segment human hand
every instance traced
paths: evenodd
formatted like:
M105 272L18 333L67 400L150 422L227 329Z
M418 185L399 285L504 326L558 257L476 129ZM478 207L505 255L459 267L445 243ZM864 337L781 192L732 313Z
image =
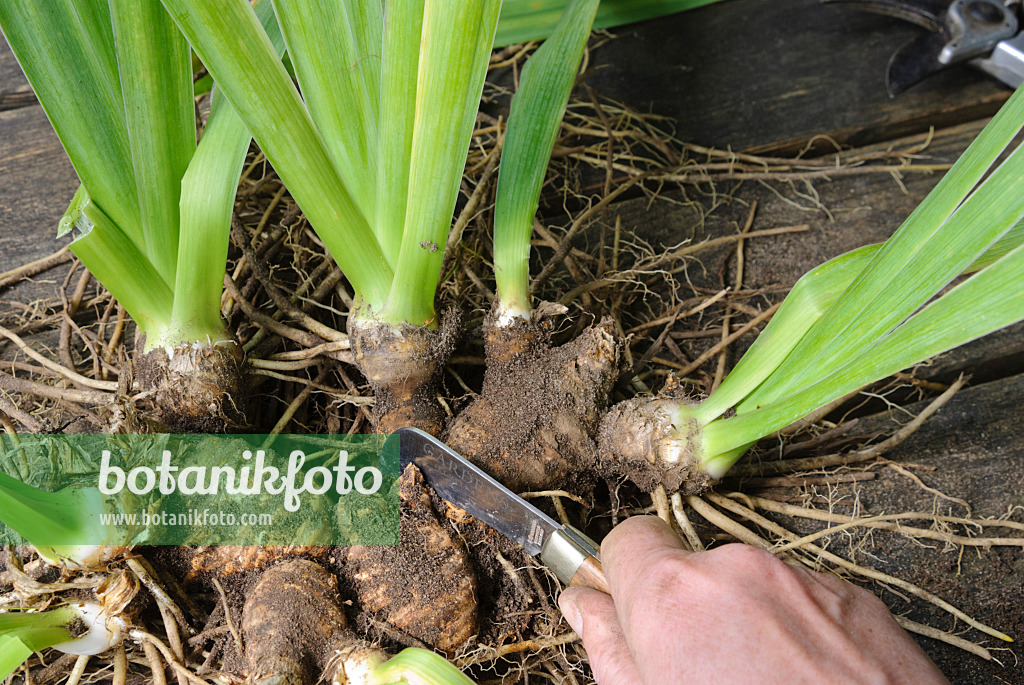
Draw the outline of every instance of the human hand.
M602 564L612 592L611 596L585 587L570 587L559 596L559 606L570 625L581 637L599 685L626 685L679 683L820 685L824 683L935 685L949 683L875 595L833 576L789 566L762 549L731 543L703 553L686 552L672 530L657 517L632 517L613 529L601 545Z

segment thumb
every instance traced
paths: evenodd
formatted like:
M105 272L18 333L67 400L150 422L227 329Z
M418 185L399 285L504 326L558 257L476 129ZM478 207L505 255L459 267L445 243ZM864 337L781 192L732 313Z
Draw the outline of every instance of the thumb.
M565 619L581 639L588 655L595 680L602 685L635 685L642 682L619 623L615 606L611 597L601 592L586 587L569 587L559 596L558 603Z

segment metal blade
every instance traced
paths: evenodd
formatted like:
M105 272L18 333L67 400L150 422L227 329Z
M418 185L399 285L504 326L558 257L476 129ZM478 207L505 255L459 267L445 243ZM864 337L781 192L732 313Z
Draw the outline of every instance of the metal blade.
M412 428L404 428L395 432L387 441L399 440L402 470L410 463L414 463L422 472L427 482L442 498L459 507L519 544L532 556L540 554L545 543L552 534L563 529L561 525L508 489L437 439L422 431Z
M890 60L887 71L887 88L890 96L894 97L932 75L951 66L940 61L939 57L951 38L945 30L934 33L926 34L912 40L904 45L895 52Z

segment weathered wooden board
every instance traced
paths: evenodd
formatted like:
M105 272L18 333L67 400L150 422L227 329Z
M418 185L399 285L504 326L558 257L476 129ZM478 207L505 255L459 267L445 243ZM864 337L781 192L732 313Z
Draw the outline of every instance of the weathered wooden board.
M27 80L22 73L15 58L2 34L0 34L0 111L8 110L30 105L36 101Z
M0 206L0 230L5 236L15 233L34 233L34 237L52 235L59 219L77 187L77 177L40 106L31 106L0 113L0 178L3 178L3 202ZM35 230L46 226L41 232Z
M68 238L55 240L57 224L78 185L77 177L45 115L4 38L0 34L0 273L52 254L69 242ZM56 280L63 272L54 270L0 291L0 308L5 301L27 302L57 295Z
M967 67L950 70L892 100L886 94L884 76L891 53L920 31L887 18L821 6L817 0L729 0L696 10L614 30L618 38L595 54L590 84L602 93L634 108L676 118L679 138L692 142L749 151L797 151L813 136L826 135L839 142L858 146L991 115L1010 91Z
M721 184L716 195L700 195L691 189L666 192L658 199L641 198L618 203L605 219L608 225L621 218L623 230L634 231L640 238L657 246L672 246L687 240L698 241L737 233L747 220L753 202L758 204L752 231L806 225L807 231L753 239L746 242L744 287L751 289L793 285L808 269L861 246L886 240L940 180L942 173L905 172L898 179L886 172L815 180L809 185L774 182L748 183L733 194L729 184ZM1024 325L1016 325L939 357L918 375L947 383L963 372L977 374L978 381L1024 372ZM732 284L733 245L725 245L700 253L701 265L690 269L685 282L715 291ZM953 163L981 129L983 121L940 132L915 163L934 165ZM708 339L679 342L682 349L694 358L718 340ZM908 149L917 138L870 146L865 151L883 148ZM753 339L753 334L735 348L732 363ZM676 325L680 330L694 326L695 322L682 320Z
M78 186L77 176L40 106L31 106L0 112L0 272L10 269L51 254L67 243L69 239L55 240L57 224ZM23 283L13 292L0 293L1 299L17 299L21 301L54 296L56 292L52 275L42 275L32 283Z

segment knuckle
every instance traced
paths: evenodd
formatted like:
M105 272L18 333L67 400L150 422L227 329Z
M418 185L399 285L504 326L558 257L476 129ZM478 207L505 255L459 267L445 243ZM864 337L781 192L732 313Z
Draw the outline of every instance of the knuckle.
M652 556L646 562L643 576L642 589L636 590L630 601L621 603L616 598L616 604L632 634L641 637L663 629L664 617L678 614L679 610L688 606L693 597L693 569L684 556L677 553L668 552Z
M660 590L665 590L676 586L689 570L686 557L675 553L663 553L650 560L647 575L652 588Z
M885 606L873 593L846 580L828 573L808 571L816 581L830 591L833 596L844 602L855 602L860 604L869 605L876 603L880 606Z
M693 599L695 588L699 587L699 570L687 560L686 556L678 553L664 553L649 559L644 576L642 593L646 601L636 603L635 608L642 616L645 608L660 607L658 611L664 611L668 607L686 606Z
M841 624L847 624L859 616L873 617L873 621L889 617L889 611L885 604L873 593L838 577L823 573L815 573L807 571L813 582L812 586L817 603L829 616Z
M711 551L716 554L732 568L753 571L769 572L777 571L780 567L785 568L785 564L765 550L749 545L738 543L732 543Z
M842 606L846 612L851 612L858 609L878 615L884 615L888 616L890 612L888 607L879 597L869 590L856 586L851 583L844 581L845 587L845 593L841 596Z

